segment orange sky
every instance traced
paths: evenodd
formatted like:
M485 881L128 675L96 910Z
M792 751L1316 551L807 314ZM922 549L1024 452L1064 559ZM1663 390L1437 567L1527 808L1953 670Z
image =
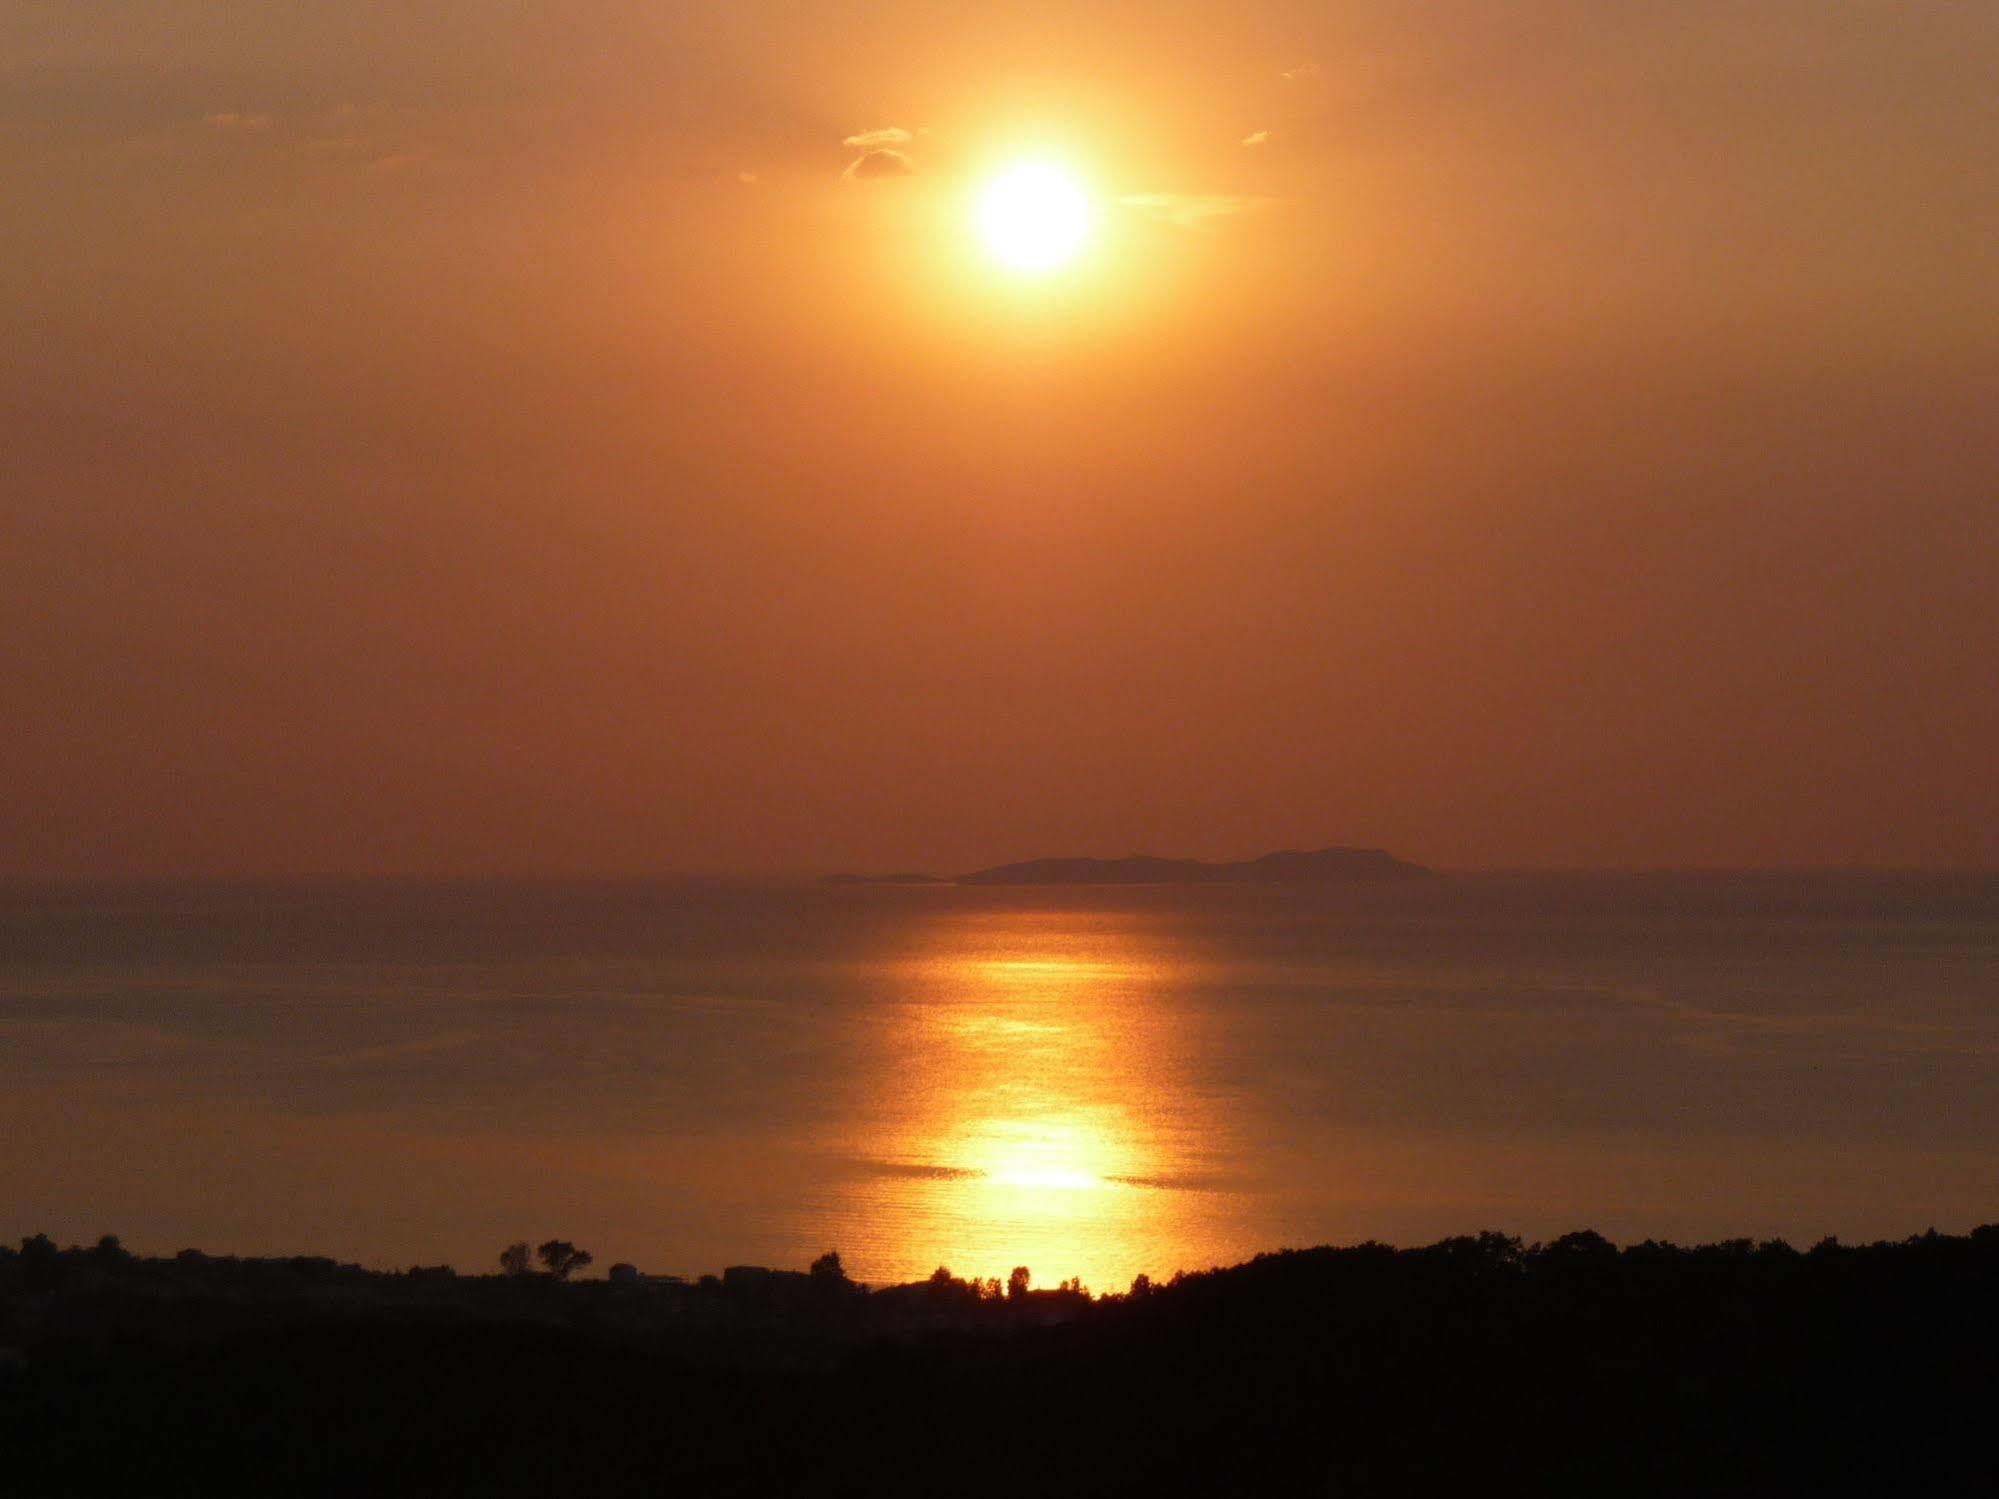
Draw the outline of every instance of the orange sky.
M1249 855L1271 846L1361 841L1443 865L1999 865L1999 28L1992 6L1875 1L1008 5L338 0L319 5L0 2L0 875L541 872L968 866L1047 852ZM1028 152L1060 155L1095 194L1099 233L1073 268L1022 279L979 254L968 205L981 177ZM851 136L894 128L912 173L850 181Z

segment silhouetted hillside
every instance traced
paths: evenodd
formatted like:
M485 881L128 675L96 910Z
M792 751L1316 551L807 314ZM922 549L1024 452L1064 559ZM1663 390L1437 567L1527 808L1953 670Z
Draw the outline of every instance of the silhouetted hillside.
M952 1278L869 1291L848 1281L830 1254L807 1274L743 1267L693 1283L650 1279L626 1265L593 1282L525 1272L474 1278L434 1269L379 1275L324 1260L132 1259L114 1243L64 1252L42 1239L0 1256L0 1491L29 1494L618 1494L765 1495L1402 1494L1489 1491L1657 1495L1981 1492L1990 1484L1990 1418L1999 1391L1999 1227L1799 1254L1783 1243L1616 1247L1590 1232L1531 1247L1493 1233L1401 1252L1381 1245L1288 1252L1107 1297ZM549 1240L544 1262L561 1269L576 1246Z

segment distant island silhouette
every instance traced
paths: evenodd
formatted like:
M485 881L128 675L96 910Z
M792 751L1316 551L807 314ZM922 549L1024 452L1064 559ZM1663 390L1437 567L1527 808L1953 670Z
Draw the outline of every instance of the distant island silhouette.
M1221 862L1139 855L1118 859L1079 857L1048 857L999 865L947 877L919 873L831 875L826 884L1093 885L1215 884L1226 883L1297 884L1374 882L1425 877L1434 872L1375 848L1330 847L1314 850L1280 850L1246 861Z

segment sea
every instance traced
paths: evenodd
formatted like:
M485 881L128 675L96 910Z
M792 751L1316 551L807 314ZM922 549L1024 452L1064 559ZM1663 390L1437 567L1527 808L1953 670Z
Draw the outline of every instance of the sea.
M952 1273L1113 1289L1291 1247L1501 1231L1533 1241L1588 1227L1615 1239L1861 1241L1999 1222L1999 875L1455 874L1378 885L1013 888L722 881L11 885L0 889L0 1238L117 1236L136 1252L331 1256L385 1269L436 1264L490 1271L507 1243L560 1238L652 1274L694 1276L745 1263L800 1268L828 1250L873 1285Z

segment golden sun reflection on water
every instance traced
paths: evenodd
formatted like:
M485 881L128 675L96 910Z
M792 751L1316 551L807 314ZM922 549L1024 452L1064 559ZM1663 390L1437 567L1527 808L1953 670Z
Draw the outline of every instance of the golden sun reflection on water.
M903 994L881 1058L880 1114L859 1146L872 1167L857 1185L850 1220L863 1230L866 1264L878 1279L916 1279L943 1263L959 1275L1004 1278L1015 1264L1029 1266L1038 1286L1077 1276L1096 1289L1120 1289L1139 1271L1156 1275L1199 1262L1220 1203L1201 1178L1218 1145L1218 1123L1185 1081L1187 1011L1159 1001L1179 970L1168 954L1144 951L1130 929L1076 917L1006 913L969 918L944 949L914 958L900 972Z

